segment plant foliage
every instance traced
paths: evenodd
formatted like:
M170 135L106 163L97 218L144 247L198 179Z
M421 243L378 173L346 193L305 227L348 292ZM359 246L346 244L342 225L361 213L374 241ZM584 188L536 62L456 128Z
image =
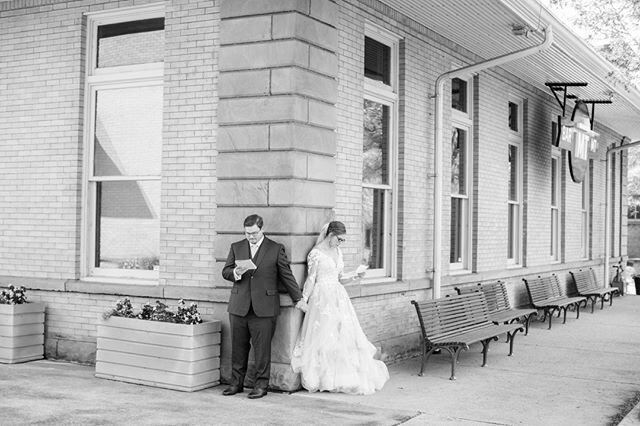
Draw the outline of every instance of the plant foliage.
M118 300L115 307L104 314L105 319L114 316L118 317L135 318L145 320L184 324L198 324L203 322L196 303L191 303L188 307L184 300L180 299L175 312L169 309L166 304L158 300L153 305L149 303L145 303L138 312L134 311L131 301L127 296L122 300Z
M22 304L26 303L27 298L25 294L25 287L21 286L17 287L12 284L10 284L7 289L0 292L0 304L7 304L11 305Z

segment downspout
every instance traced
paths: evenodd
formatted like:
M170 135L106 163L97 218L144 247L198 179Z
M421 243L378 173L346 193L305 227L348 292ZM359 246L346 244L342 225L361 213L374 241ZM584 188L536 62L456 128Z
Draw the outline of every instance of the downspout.
M605 249L604 258L604 267L603 284L605 287L609 285L610 255L611 252L609 230L610 222L609 186L610 164L610 155L616 152L630 148L630 147L640 145L640 140L619 146L608 148L606 152L605 179L605 208L604 231Z
M433 235L434 239L433 246L433 298L440 297L442 270L441 261L442 237L441 233L442 213L442 199L443 147L443 137L444 91L445 83L454 78L474 74L494 66L500 65L538 53L550 47L553 41L552 27L548 26L544 31L545 39L540 44L483 61L443 73L436 79L435 88L435 131L434 154L434 220Z

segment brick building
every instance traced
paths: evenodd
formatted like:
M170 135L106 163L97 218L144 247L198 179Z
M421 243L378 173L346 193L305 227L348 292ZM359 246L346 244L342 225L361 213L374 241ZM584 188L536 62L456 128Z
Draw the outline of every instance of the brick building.
M322 224L334 217L347 223L349 237L343 248L347 265L370 264L366 278L348 289L365 331L388 361L414 353L419 343L416 319L409 302L452 292L453 286L500 279L506 281L516 305L527 304L521 277L554 272L566 280L569 269L595 267L602 276L610 259L626 255L626 156L623 151L607 157L607 149L639 137L640 92L624 83L614 69L534 0L425 2L392 0L167 0L163 2L96 0L0 0L0 284L25 284L32 300L46 301L46 357L92 363L95 359L95 329L101 314L125 294L138 304L158 299L174 305L179 298L197 302L204 317L223 320L222 377L230 373L226 304L231 286L220 275L230 242L243 238L242 219L253 211L265 216L265 233L285 244L297 279L303 283L306 257ZM301 319L284 294L274 350L273 385L289 390L298 386L288 367L288 355ZM612 100L612 104L584 103L592 129L569 127L576 100ZM566 133L577 133L588 152L583 159Z

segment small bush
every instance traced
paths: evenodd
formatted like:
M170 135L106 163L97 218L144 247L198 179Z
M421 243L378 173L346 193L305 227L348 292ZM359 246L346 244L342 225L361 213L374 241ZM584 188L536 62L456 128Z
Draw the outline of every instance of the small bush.
M136 313L129 298L127 297L122 300L117 300L115 308L108 311L102 316L106 319L112 316L131 318L135 318L145 320L184 324L198 324L203 322L200 314L198 311L197 304L192 302L188 307L183 299L178 300L177 312L170 311L167 305L157 300L154 305L146 303L142 306L140 311Z
M6 290L2 290L0 294L0 304L6 304L13 305L22 304L26 303L27 296L25 295L26 289L22 286L17 287L12 284L10 284Z

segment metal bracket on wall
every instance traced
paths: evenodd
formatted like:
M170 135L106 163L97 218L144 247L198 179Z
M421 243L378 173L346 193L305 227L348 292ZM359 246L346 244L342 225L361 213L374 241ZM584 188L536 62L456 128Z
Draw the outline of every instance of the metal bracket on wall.
M585 82L548 82L544 84L552 91L554 96L558 102L562 110L562 117L566 116L565 115L566 107L566 103L567 99L577 99L577 95L570 94L566 91L568 87L585 87L589 84ZM562 92L562 98L561 100L557 92Z
M592 100L589 100L580 99L575 102L580 102L586 104L591 104L591 111L589 115L591 130L593 130L594 119L595 117L595 104L612 104L612 100L608 99Z

